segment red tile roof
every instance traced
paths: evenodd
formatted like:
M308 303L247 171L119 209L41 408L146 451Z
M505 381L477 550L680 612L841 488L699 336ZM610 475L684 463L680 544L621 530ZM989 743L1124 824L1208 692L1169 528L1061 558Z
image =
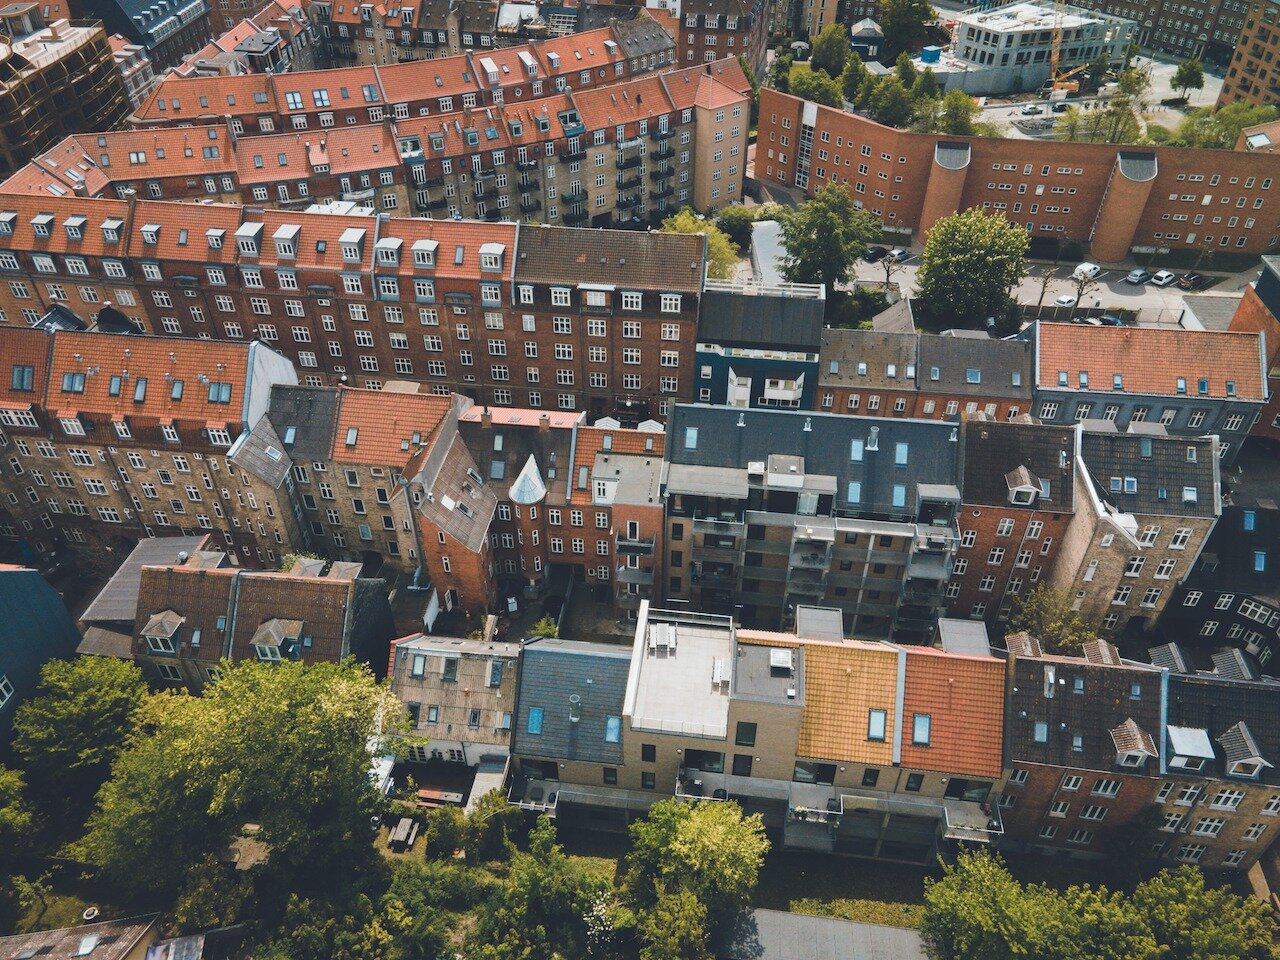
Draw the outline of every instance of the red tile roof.
M662 457L664 451L665 433L658 431L652 432L621 428L608 428L583 425L578 428L575 442L573 471L571 479L571 502L577 504L590 504L593 499L593 492L589 483L584 489L578 485L579 467L586 466L589 473L594 467L596 456L601 453L644 455ZM610 450L605 450L605 437L610 437ZM646 445L651 445L652 449L646 449Z
M236 261L235 233L241 222L244 208L223 204L196 205L174 201L138 201L134 209L129 242L130 256L145 258L160 258L172 261L190 260L190 273L201 274L199 263L230 264ZM210 248L207 232L212 229L223 230L221 247ZM155 244L147 244L143 237L144 227L160 226Z
M1053 323L1038 324L1037 384L1044 389L1059 389L1059 372L1066 371L1071 390L1078 388L1080 371L1088 372L1089 390L1110 390L1114 374L1122 374L1124 394L1178 395L1177 378L1185 378L1187 396L1228 397L1227 381L1235 383L1235 398L1258 401L1266 397L1265 368L1261 338L1253 333L1136 327L1098 327ZM1207 380L1207 392L1198 392L1199 380Z
M0 196L0 213L11 212L16 214L13 236L3 238L5 248L27 251L90 256L125 256L125 234L123 226L129 218L129 205L126 201L107 199L11 196ZM115 219L121 222L120 243L107 243L101 226L107 219ZM33 219L46 214L53 217L49 234L45 237L37 235ZM66 228L67 218L80 216L87 218L78 238L71 237Z
M0 405L11 408L22 408L42 402L45 394L53 338L43 330L17 327L6 327L3 331L5 366L0 367ZM13 389L14 379L13 368L19 366L32 366L32 390Z
M405 465L418 453L418 447L410 441L415 433L424 441L434 433L452 406L452 397L391 389L381 391L347 388L341 391L332 458L338 462L350 462L380 465Z
M401 162L395 140L384 124L364 124L317 131L309 131L247 138L238 145L236 163L240 183L247 185L308 178L313 175L313 165L328 165L332 175L400 167Z
M391 104L421 100L425 97L459 97L466 93L478 93L481 87L466 56L454 56L429 60L411 61L378 67L378 74L387 103ZM461 108L460 99L456 105Z
M587 69L609 68L607 78L593 77L593 82L612 79L612 63L626 63L626 57L615 43L612 51L607 47L605 41L613 41L613 31L606 27L549 40L543 43L532 45L530 51L547 75L566 74ZM559 55L559 70L551 66L552 54Z
M902 768L927 770L994 778L999 776L1002 768L1002 742L1005 662L999 658L961 656L926 647L905 647L906 657L905 691L903 705L901 763ZM930 716L930 743L926 746L912 745L914 715Z
M67 410L109 417L137 417L217 423L240 423L243 413L250 344L175 338L60 331L55 333L46 404L53 411ZM63 391L63 375L69 373L86 373L83 393ZM209 402L210 383L230 383L229 403ZM147 382L142 401L135 400L138 383L144 378ZM112 379L122 377L116 397L111 395ZM183 382L180 398L174 399L173 382Z
M648 119L671 112L676 108L667 94L659 76L651 75L618 85L599 87L576 92L573 101L585 126L590 130L613 127L620 124L633 124L642 119ZM635 133L633 129L626 132L631 135Z
M193 77L188 78L173 76L164 79L134 115L139 121L176 123L202 117L237 116L278 113L279 109L275 95L272 76L263 73L231 76Z

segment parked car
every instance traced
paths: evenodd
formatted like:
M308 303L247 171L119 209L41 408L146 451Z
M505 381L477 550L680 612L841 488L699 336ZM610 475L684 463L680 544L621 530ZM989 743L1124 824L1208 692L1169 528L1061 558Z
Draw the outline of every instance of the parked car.
M1101 326L1102 322L1096 317L1086 316L1072 318L1071 322L1075 324L1097 326Z
M1154 286L1161 287L1166 287L1172 284L1177 280L1177 276L1173 272L1166 270L1162 270L1155 273L1151 278L1151 282Z
M1064 113L1069 107L1071 105L1064 101L1057 101L1052 104L1051 108L1054 113Z
M1100 266L1094 263L1088 262L1082 262L1077 266L1073 272L1073 278L1095 279L1101 272Z
M1076 295L1072 294L1066 294L1056 298L1054 305L1058 307L1071 307L1075 305L1078 299Z
M903 262L909 259L911 255L909 251L903 248L895 248L890 251L888 255L890 259L896 262Z
M1126 323L1122 318L1116 315L1108 314L1105 313L1098 318L1101 325L1108 326L1116 326L1131 325Z
M1025 104L1020 110L1020 114L1028 116L1039 115L1043 113L1043 109L1035 104Z
M1194 290L1199 288L1206 283L1206 278L1197 273L1187 273L1178 278L1177 284L1181 289L1188 290Z
M1151 280L1153 275L1148 270L1137 268L1133 270L1124 278L1127 283L1135 285L1142 285Z
M888 254L888 249L882 246L876 245L871 247L863 254L863 260L868 263L875 263L881 260Z

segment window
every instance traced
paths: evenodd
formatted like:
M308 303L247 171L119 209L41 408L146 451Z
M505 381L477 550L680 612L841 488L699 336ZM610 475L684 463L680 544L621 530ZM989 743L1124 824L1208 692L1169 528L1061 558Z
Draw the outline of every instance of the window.
M735 737L735 745L744 746L754 746L756 743L757 729L757 723L751 722L739 721L736 726Z
M915 714L913 718L912 741L913 745L922 746L928 746L931 738L931 716L927 714Z
M531 707L529 711L526 727L528 735L540 735L542 731L543 721L543 708L539 707Z
M887 711L883 709L873 708L868 711L868 740L882 742L886 740L887 726Z

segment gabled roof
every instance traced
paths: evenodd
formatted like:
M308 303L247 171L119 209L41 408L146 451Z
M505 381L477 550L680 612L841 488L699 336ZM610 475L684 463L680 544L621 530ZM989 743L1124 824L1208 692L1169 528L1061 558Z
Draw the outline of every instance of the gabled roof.
M902 767L995 778L999 776L1002 766L1005 661L994 657L955 655L930 647L904 647L906 656L901 755ZM914 716L929 716L929 744L921 746L913 743L912 724Z
M631 658L631 648L575 641L540 639L527 642L522 652L512 752L522 756L557 758L612 764L622 762L624 729L616 744L605 740L607 717L621 718ZM541 714L541 733L530 733L529 712L536 710ZM569 712L571 695L579 697L579 719L571 722Z
M1171 515L1210 518L1217 516L1221 509L1218 445L1216 436L1191 438L1132 433L1096 432L1086 423L1081 440L1081 456L1099 497L1127 513L1154 515ZM1190 498L1190 490L1194 490L1194 502Z
M186 619L171 609L167 609L152 615L140 633L144 636L171 639Z
M208 535L185 537L162 537L142 539L115 571L90 605L81 616L81 623L104 623L117 622L128 623L131 632L137 612L142 566L177 563L182 554L190 556L203 549L208 539Z
M914 390L916 386L916 358L918 346L918 335L906 333L888 333L870 330L830 328L822 331L821 338L819 382L824 385L855 388Z
M1259 401L1266 397L1262 338L1254 333L1188 330L1180 328L1114 327L1038 322L1037 386L1053 390L1079 390L1079 371L1086 371L1091 391L1109 391L1114 375L1122 374L1125 394L1219 398L1229 398L1228 383L1234 384L1235 399ZM1059 371L1067 371L1069 387L1059 387ZM1178 377L1187 381L1181 394L1177 387ZM1205 381L1205 391L1199 391L1200 380Z
M969 396L1031 399L1032 346L1024 341L920 334L918 382L922 393Z
M1223 749L1225 762L1229 765L1244 761L1256 761L1267 767L1273 766L1263 755L1253 735L1244 721L1240 721L1229 728L1216 739Z
M11 408L25 408L34 404L42 403L46 392L53 339L48 333L38 329L15 327L6 327L4 331L5 356L6 366L0 369L0 383L0 407ZM24 385L23 378L15 374L15 367L31 367L31 389L15 389L15 382Z
M272 388L269 407L265 419L269 421L286 454L300 462L328 461L334 445L340 391L336 388L307 387L276 384Z
M1149 648L1148 654L1153 665L1168 670L1172 673L1184 674L1189 672L1188 659L1176 642L1164 644Z
M1110 731L1112 739L1115 745L1117 754L1140 754L1150 758L1158 757L1158 750L1151 734L1141 728L1132 718L1127 718L1124 723Z
M604 277L621 289L652 290L694 294L700 293L705 269L705 236L611 230L585 231L559 227L541 227L520 231L515 277L517 281L572 285L583 282L599 282Z
M964 471L963 494L965 503L995 506L1010 506L1010 491L1020 487L1033 487L1038 493L1029 508L1051 507L1054 511L1071 512L1074 507L1074 488L1073 477L1078 427L1043 424L1028 417L1006 422L981 416L966 418L963 429L964 449ZM1038 492L1041 488L1041 480L1049 481L1052 501L1041 502Z
M419 453L419 444L413 440L426 441L432 436L452 406L452 397L395 389L381 391L345 388L341 392L331 459L338 462L402 466Z

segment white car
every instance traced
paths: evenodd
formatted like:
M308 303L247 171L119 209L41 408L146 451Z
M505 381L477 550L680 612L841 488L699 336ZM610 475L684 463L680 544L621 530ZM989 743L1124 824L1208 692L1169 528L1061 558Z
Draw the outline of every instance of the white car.
M889 252L888 257L891 261L898 262L903 262L909 259L911 255L909 251L903 248L894 248Z
M1078 278L1094 279L1101 273L1101 269L1099 265L1091 262L1083 262L1077 266L1073 272L1073 277Z
M1170 271L1166 270L1161 270L1154 274L1150 282L1153 286L1164 287L1171 285L1176 281L1177 275Z
M1073 294L1066 294L1056 298L1054 305L1058 307L1071 307L1076 305L1078 297Z

